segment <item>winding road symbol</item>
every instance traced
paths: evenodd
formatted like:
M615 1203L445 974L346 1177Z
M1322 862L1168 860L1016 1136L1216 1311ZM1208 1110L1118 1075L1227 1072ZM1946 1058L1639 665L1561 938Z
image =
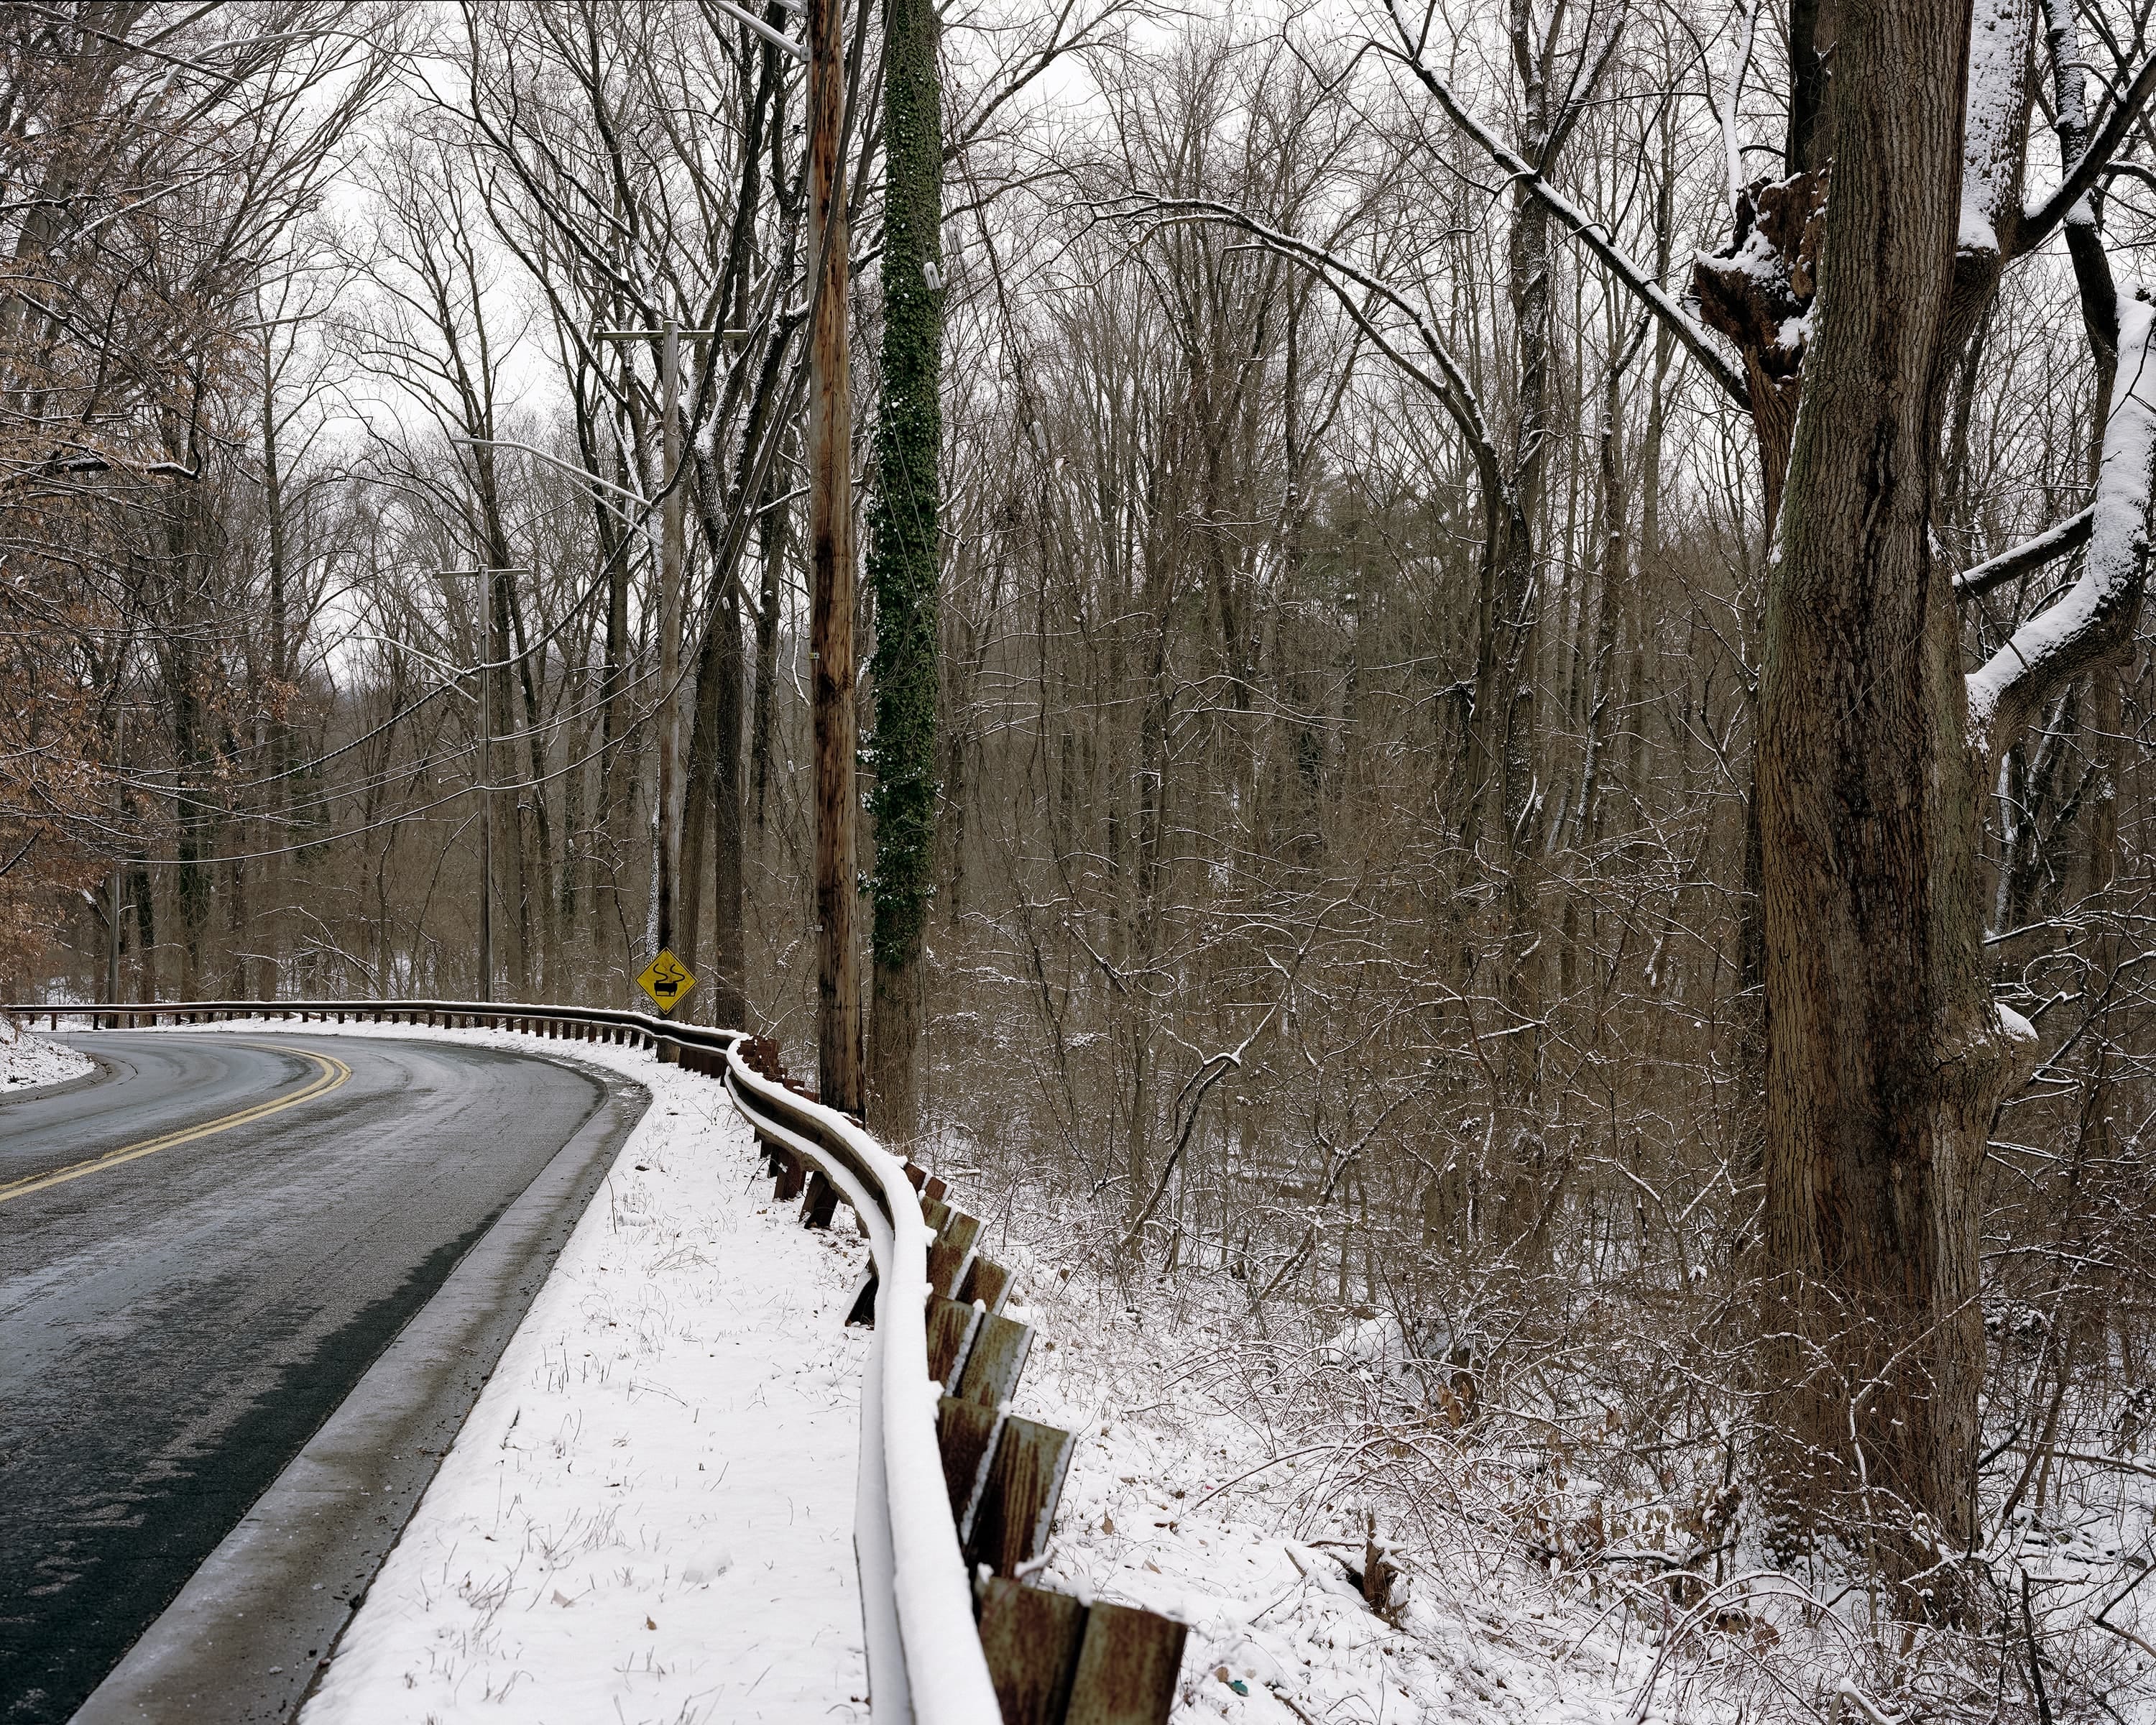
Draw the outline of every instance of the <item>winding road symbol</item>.
M669 950L662 950L638 978L639 984L664 1014L669 1011L696 986L694 977Z

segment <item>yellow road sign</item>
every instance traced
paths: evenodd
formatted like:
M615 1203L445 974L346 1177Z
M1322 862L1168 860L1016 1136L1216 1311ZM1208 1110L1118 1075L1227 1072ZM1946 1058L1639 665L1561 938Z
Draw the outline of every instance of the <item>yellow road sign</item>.
M662 1013L668 1013L696 986L694 977L669 950L662 950L638 978L639 986L649 996Z

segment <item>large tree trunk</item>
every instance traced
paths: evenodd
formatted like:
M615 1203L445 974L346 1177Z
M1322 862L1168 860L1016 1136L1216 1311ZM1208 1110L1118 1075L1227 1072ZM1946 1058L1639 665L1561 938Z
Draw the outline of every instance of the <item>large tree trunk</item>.
M860 1117L865 1106L864 1056L855 924L858 895L856 753L855 555L851 499L852 409L850 367L848 208L839 183L842 167L845 55L839 0L808 0L805 31L810 51L807 123L809 140L810 399L807 430L809 478L808 551L818 973L818 1091L824 1104Z
M1837 146L1820 266L1820 308L1783 505L1781 552L1769 574L1758 757L1768 1045L1764 1241L1770 1301L1763 1375L1776 1444L1768 1474L1794 1532L1823 1515L1907 1579L1971 1537L1983 1333L1978 1308L1977 1174L2009 1062L1982 966L1979 771L1964 742L1967 703L1949 572L1931 554L1938 459L1952 346L1948 319L1959 203L1968 0L1922 0L1841 13L1828 120Z
M683 806L680 870L683 897L678 910L675 951L692 971L699 971L706 844L710 843L714 927L711 962L701 968L701 1005L720 1027L740 1027L747 1023L741 769L742 646L739 608L732 571L721 571L716 584L698 647L695 702Z
M1552 234L1548 207L1522 187L1516 187L1508 235L1507 276L1517 395L1505 529L1491 560L1496 567L1492 676L1478 676L1477 700L1491 701L1484 733L1493 740L1495 758L1486 762L1485 835L1505 870L1494 988L1502 1014L1498 1054L1507 1202L1504 1222L1507 1240L1524 1241L1535 1231L1548 1174L1537 1100L1544 942L1537 915L1545 824L1536 749L1546 550L1538 537L1552 531L1544 514L1552 427ZM1513 0L1511 21L1514 64L1523 85L1521 154L1545 172L1553 167L1558 147L1546 53L1527 0Z
M921 1021L920 967L935 864L942 348L941 230L942 127L937 58L938 28L933 0L885 0L886 153L882 377L867 574L875 598L874 788L870 804L875 820L869 1089L875 1126L901 1143L917 1131L916 1054Z

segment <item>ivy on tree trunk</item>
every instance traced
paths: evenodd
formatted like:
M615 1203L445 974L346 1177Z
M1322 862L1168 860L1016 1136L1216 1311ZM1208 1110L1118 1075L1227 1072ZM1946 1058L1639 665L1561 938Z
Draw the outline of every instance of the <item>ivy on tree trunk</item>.
M875 859L871 880L874 975L870 1026L871 1105L879 1129L901 1140L915 1128L915 1054L920 1030L919 964L930 896L935 827L937 652L942 294L940 279L942 138L937 18L932 0L885 0L886 212L882 269L884 324L867 575L875 598L874 730L867 756L875 778L869 805L875 823Z

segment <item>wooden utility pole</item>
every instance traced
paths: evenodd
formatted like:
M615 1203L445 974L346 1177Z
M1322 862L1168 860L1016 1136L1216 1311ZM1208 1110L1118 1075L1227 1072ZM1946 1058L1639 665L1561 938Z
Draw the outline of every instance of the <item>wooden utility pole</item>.
M845 70L840 0L808 0L809 177L809 255L813 262L809 425L811 626L819 967L818 1067L819 1097L828 1105L859 1115L864 1102L862 1007L855 934L856 875L855 651L855 567L850 490L850 400L848 336L848 236L842 170Z

